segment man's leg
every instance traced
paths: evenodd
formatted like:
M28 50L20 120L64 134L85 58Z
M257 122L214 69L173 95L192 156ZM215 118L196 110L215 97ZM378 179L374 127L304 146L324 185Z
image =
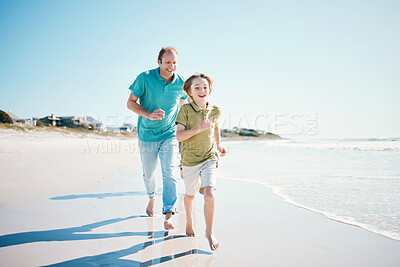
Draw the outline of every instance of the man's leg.
M157 164L158 152L158 146L157 142L144 142L139 140L139 146L141 158L143 173L143 178L147 193L149 198L149 202L147 207L146 212L148 216L153 217L155 213L155 200L156 186L154 174L156 169Z
M159 150L159 154L161 165L163 180L163 213L166 214L164 225L167 230L175 229L172 222L172 216L175 212L175 204L177 200L177 196L176 187L177 183L175 175L177 163L178 143L175 137L172 137L162 141Z

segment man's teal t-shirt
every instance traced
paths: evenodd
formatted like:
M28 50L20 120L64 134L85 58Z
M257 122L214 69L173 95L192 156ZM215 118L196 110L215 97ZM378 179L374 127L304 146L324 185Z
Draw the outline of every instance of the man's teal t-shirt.
M179 108L179 100L182 99L184 100L188 98L187 94L183 90L184 79L182 77L175 73L172 81L167 86L166 80L161 77L158 68L146 71L140 74L129 88L132 92L133 95L139 98L139 104L146 109L151 112L155 110L160 109L165 112L165 117L161 120L150 120L139 115L137 127L138 135L139 140L146 142L155 142L167 139L176 135L176 126L175 121Z

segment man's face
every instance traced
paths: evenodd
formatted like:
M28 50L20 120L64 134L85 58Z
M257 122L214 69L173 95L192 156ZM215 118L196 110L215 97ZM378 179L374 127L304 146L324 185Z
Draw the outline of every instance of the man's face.
M178 58L177 54L173 52L166 52L163 56L161 62L159 59L158 62L160 69L160 74L162 77L163 78L168 80L169 79L173 76L175 71L176 71Z

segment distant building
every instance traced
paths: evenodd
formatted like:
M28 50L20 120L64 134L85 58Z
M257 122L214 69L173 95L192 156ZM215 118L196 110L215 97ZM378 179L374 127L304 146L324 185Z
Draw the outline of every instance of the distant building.
M36 122L39 121L46 125L51 125L55 127L61 127L78 128L80 127L98 131L103 131L103 127L102 123L89 116L86 116L83 118L75 116L63 116L59 117L54 114L41 118L21 119L14 114L10 112L5 112L10 116L14 123L36 126Z
M35 126L36 124L36 120L34 118L28 119L21 119L17 116L9 111L7 112L6 112L11 118L13 121L15 123L27 125L30 125Z
M117 127L107 126L105 129L106 132L116 133L120 133L121 132L120 127Z
M51 116L47 116L39 119L39 121L45 124L48 124L54 126L59 126L59 124L60 118L58 118L54 115L56 114L51 114Z
M86 116L85 115L84 120L89 126L89 127L93 127L93 129L100 131L104 130L103 129L103 127L102 123L96 120L92 117L88 116Z
M31 119L24 119L22 120L24 124L32 126L36 126L36 124L37 120L33 118L29 118Z
M127 123L124 124L120 127L119 128L120 132L132 132L136 130L136 128L133 124Z
M42 123L60 127L79 128L79 127L91 129L101 131L102 129L102 123L89 116L86 116L83 118L75 116L62 116L58 117L53 114L50 116L44 117L39 119Z
M16 121L22 120L14 114L9 111L7 112L6 112L11 118L15 124L16 123L18 122Z
M62 116L64 117L59 117L60 120L58 125L56 126L64 126L72 128L77 128L80 126L84 126L86 125L84 121L81 117L71 116Z

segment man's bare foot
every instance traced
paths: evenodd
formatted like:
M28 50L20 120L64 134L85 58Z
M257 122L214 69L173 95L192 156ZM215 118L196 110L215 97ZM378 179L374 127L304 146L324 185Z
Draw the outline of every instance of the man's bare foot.
M167 212L165 217L164 228L167 230L173 230L174 228L172 218L172 212Z
M186 235L189 236L194 237L195 235L195 233L192 225L190 224L186 224Z
M150 198L149 201L148 205L146 209L146 213L149 217L153 217L155 213L155 198Z
M219 243L211 232L211 234L207 234L206 232L206 238L208 239L211 250L213 250L213 251L219 248Z

